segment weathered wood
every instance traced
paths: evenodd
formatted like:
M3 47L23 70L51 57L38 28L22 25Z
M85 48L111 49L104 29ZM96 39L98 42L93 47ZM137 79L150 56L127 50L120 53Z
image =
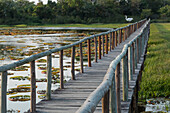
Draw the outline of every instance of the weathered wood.
M72 80L75 80L75 71L74 66L75 54L75 46L72 47L71 60L71 70Z
M123 90L123 101L127 101L128 99L128 75L127 71L128 73L127 66L127 55L125 55L122 59L122 82L123 86L122 84Z
M2 72L1 77L1 101L0 99L1 103L1 113L6 113L7 109L7 100L6 96L7 88L7 71L3 71L5 72Z
M124 28L123 31L123 41L127 40L126 39L126 28Z
M135 74L135 42L133 42L132 45L132 66L133 64L132 68L133 66L133 74Z
M115 77L116 89L116 97L117 97L116 99L117 103L116 101L117 105L117 113L121 113L121 105L120 92L120 63L118 63L116 67L115 73Z
M112 32L112 51L114 49L115 45L115 32Z
M115 45L116 47L118 42L117 39L117 31L115 31Z
M104 56L105 52L104 51L105 47L104 42L104 34L102 37L102 56Z
M108 34L105 35L105 40L106 50L106 54L108 54Z
M120 45L122 36L122 31L123 30L119 29L119 41L118 41Z
M99 54L99 59L101 59L101 36L99 36L98 39L98 48L99 46L98 50Z
M112 48L112 37L113 39L112 35L112 31L110 34L109 40L110 44L109 48L110 47L109 49L111 52Z
M109 90L104 96L102 99L102 113L109 113Z
M94 37L94 41L95 53L95 62L97 62L97 39L98 38Z
M132 60L133 53L132 50L132 46L131 44L129 48L128 46L128 63L129 71L128 69L129 73L129 80L133 80L133 60L132 62L133 58Z
M80 72L83 73L84 72L83 65L83 56L82 43L79 44L80 52Z
M139 63L139 38L137 38L137 44L136 42L137 50L137 56L136 54L137 58L137 63Z
M31 63L30 61L30 68L31 82L31 103L30 101L31 105L30 112L34 112L32 113L36 112L36 80L35 67L35 62L34 59Z
M91 52L90 39L87 40L88 48L88 67L91 67Z
M63 89L64 88L63 77L64 79L63 68L63 50L61 50L60 53L60 89Z
M52 74L52 58L51 54L47 56L47 89L46 94L47 100L50 100L51 98L51 88Z
M137 53L137 40L135 40L134 44L135 42L135 61L134 59L135 63L135 68L137 68L137 56L138 58Z

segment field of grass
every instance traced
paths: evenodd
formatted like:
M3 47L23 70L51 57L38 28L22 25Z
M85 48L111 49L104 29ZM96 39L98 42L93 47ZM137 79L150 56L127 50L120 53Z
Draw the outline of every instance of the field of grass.
M20 28L27 27L85 27L100 28L117 28L126 26L132 23L122 23L118 24L120 23L112 24L105 24L99 23L97 24L60 24L48 25L44 25L32 26L23 24L19 25L15 25L11 26L7 25L0 25L0 28L13 28L18 27L16 28L22 27Z
M116 28L123 27L130 24L131 23L122 23L118 24L120 23L112 24L105 24L100 23L96 24L63 24L49 25L43 25L38 27L87 27L100 28Z
M156 97L170 97L170 23L155 23L151 24L151 32L148 44L147 55L145 62L145 67L143 72L142 81L140 86L141 88L139 92L139 98L143 99L147 98Z

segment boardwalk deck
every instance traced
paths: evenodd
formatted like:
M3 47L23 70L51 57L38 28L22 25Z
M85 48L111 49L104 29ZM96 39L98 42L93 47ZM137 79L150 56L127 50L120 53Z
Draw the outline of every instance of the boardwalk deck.
M134 37L138 35L141 30L144 26L144 24L142 27L132 34L131 35L130 37L119 45L113 50L107 54L100 60L99 59L97 63L92 63L92 67L88 67L84 69L84 73L80 74L80 73L76 75L76 80L71 80L64 85L65 88L63 89L58 89L51 95L52 99L47 101L48 100L43 100L36 105L36 111L42 113L75 113L78 109L84 102L89 95L96 89L103 80L103 76L104 77L111 62L112 61L120 54L122 50L124 45L134 38ZM122 113L124 113L129 112L130 106L130 104L132 100L132 96L134 92L134 88L136 85L136 81L139 74L139 70L140 70L143 60L141 57L138 67L135 71L135 75L133 75L133 81L130 81L129 84L129 94L128 101L126 102L121 101L121 109ZM96 109L95 113L100 113L102 112L101 103L101 101L96 108ZM121 88L121 94L122 92L122 86ZM121 82L122 84L122 79Z

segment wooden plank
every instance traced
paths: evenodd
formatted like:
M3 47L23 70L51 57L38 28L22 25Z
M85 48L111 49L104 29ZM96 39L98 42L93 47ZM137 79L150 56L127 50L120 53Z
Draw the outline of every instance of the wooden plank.
M105 52L104 53L105 48L104 41L104 34L102 37L102 56L104 56Z
M106 34L105 37L105 44L106 46L105 45L106 53L107 55L108 53L108 34Z

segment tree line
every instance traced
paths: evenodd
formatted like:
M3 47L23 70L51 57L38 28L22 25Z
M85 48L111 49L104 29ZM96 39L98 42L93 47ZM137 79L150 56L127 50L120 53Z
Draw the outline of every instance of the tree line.
M129 17L133 17L135 22L143 18L160 19L170 20L170 0L97 0L93 1L89 0L58 0L58 2L54 2L50 0L48 0L47 4L42 4L44 3L40 0L39 1L39 3L35 4L34 2L30 2L26 0L1 0L0 3L0 24L2 25L27 24L55 24L76 23L84 23L88 24L93 23L118 23L125 22L125 14Z

